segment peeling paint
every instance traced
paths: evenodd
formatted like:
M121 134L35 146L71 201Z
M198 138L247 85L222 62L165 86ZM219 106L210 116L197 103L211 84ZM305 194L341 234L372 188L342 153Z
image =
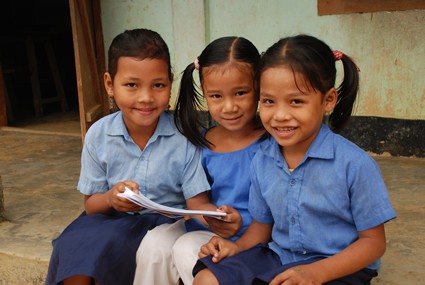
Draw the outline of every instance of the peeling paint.
M425 73L425 10L349 14L326 16L318 16L316 2L309 0L290 1L272 0L267 1L249 0L224 0L204 1L206 6L205 11L192 17L206 17L206 34L178 33L179 38L175 38L175 24L181 22L182 27L189 20L185 11L193 11L191 8L197 0L139 0L127 1L101 0L103 22L106 47L116 34L127 28L142 27L152 28L163 35L173 54L174 49L173 42L179 42L179 53L175 55L175 62L182 64L187 62L187 57L193 58L193 46L198 44L200 38L210 41L218 37L229 35L247 36L261 52L281 37L301 33L307 33L321 38L333 48L341 50L351 56L361 68L361 83L356 116L373 116L404 119L425 120L425 81L423 77ZM186 66L180 65L175 68L180 71ZM181 8L177 11L172 9L177 5ZM183 52L185 46L191 53Z

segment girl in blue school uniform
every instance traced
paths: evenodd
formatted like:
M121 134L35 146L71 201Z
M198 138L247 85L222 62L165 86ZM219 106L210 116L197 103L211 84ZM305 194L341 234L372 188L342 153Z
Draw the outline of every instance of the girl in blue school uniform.
M183 73L175 113L176 124L184 135L194 144L202 147L202 163L211 186L209 194L212 203L229 213L225 222L210 217L204 224L193 218L170 225L162 225L148 232L141 244L137 256L137 267L134 285L155 284L179 285L179 277L185 284L193 284L192 270L197 261L200 247L212 237L217 235L235 241L247 228L252 221L248 209L248 198L250 185L249 168L252 158L258 149L265 131L257 114L258 94L255 87L254 72L260 62L260 55L256 47L248 40L242 37L229 36L219 38L208 44L195 61L189 64ZM200 103L205 99L207 110L216 124L210 128L203 127L198 116L198 110L203 109ZM200 88L193 81L194 74L199 76ZM162 246L155 246L159 242Z
M108 95L113 98L120 110L101 119L91 126L85 138L81 162L81 172L78 184L78 190L85 195L85 212L73 221L53 243L53 249L46 284L86 284L119 285L132 284L136 267L135 258L137 249L146 232L158 225L175 221L158 214L149 212L118 195L128 187L134 191L142 193L155 202L168 206L179 208L199 209L212 210L218 208L208 202L208 197L205 191L209 190L209 184L201 164L201 152L182 135L175 126L173 117L167 112L170 96L173 77L171 71L169 50L160 35L153 31L144 29L136 29L123 32L114 38L109 49L109 68L104 77L105 87Z
M250 172L251 184L249 207L254 222L235 243L216 237L201 248L200 259L194 269L195 279L193 284L269 284L273 285L370 284L370 280L375 277L380 266L380 257L384 254L386 246L384 223L396 217L392 207L379 169L375 161L364 151L336 133L343 129L349 120L358 90L359 80L358 69L350 57L341 52L333 51L323 41L311 36L300 35L281 39L269 48L263 56L258 71L258 78L260 86L260 115L262 123L271 136L269 144L264 144L253 159ZM341 85L335 89L336 72L335 61L342 61L344 74Z

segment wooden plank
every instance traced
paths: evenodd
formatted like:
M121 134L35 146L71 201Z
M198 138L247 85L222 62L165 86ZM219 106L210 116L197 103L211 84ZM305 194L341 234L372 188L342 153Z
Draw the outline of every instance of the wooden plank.
M380 12L378 11L402 11L416 9L425 9L425 1L421 0L355 0L318 0L318 15L346 14L351 13Z
M103 105L99 104L94 106L89 110L87 111L85 116L87 122L91 123L95 122L98 118L100 118L103 112L102 110L102 106Z
M77 78L77 88L78 92L81 130L83 139L88 129L95 120L107 114L104 110L109 109L104 106L107 98L102 82L103 78L103 70L99 70L98 63L100 59L104 62L105 58L98 59L97 49L100 47L95 48L95 41L97 46L99 43L93 39L98 32L102 35L101 29L95 30L93 24L94 20L93 17L100 17L100 11L94 11L92 6L100 0L69 0L73 36L75 59ZM98 106L100 106L101 113L97 114ZM101 47L103 50L103 39ZM100 3L96 4L100 7Z

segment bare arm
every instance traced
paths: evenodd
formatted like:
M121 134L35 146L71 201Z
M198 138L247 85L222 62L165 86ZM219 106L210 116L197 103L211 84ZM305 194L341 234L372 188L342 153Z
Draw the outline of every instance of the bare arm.
M371 229L359 232L359 239L339 253L333 256L308 265L299 266L295 268L289 269L278 275L273 279L270 285L285 284L285 281L290 280L291 284L314 284L319 285L359 271L375 261L383 255L386 249L386 245L384 225L380 225Z
M266 243L270 241L272 228L273 224L263 224L258 222L254 220L242 236L235 242L231 242L219 237L214 237L206 244L202 246L198 257L203 257L211 254L213 262L218 262L224 258L230 256L234 255L244 250L246 250L260 243Z
M126 181L124 182L119 182L112 188L106 192L93 194L94 195L85 196L85 209L87 214L94 214L98 213L107 214L114 210L122 212L130 212L139 211L143 208L122 197L116 195L125 191L126 186L136 192L138 192L138 184L132 181Z
M191 210L200 210L215 211L217 210L217 206L213 205L215 204L210 203L209 198L206 191L201 193L191 198L186 200L187 208ZM203 224L207 226L208 224L205 220L202 215L198 215L194 216L191 216L191 218L196 218L200 220Z
M229 206L223 206L219 208L215 205L209 202L209 198L206 192L203 192L187 200L186 202L189 209L199 210L218 211L224 212L228 214L224 217L224 221L209 217L197 216L193 216L201 221L204 225L209 227L211 231L222 237L226 238L230 237L234 235L238 232L242 225L242 218L237 210Z

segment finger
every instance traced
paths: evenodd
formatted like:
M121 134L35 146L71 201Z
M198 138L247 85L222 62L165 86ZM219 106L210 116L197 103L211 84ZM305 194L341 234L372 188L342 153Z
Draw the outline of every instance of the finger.
M116 194L124 192L125 190L126 185L122 182L118 182L112 189L114 191L114 195L116 195Z
M287 274L284 272L279 274L270 282L270 284L268 285L279 285L284 283L282 282L285 282L288 278Z
M218 262L225 258L229 256L230 254L229 255L230 251L229 248L225 247L224 248L220 248L222 249L218 252L218 254L213 256L212 261L214 262Z
M209 255L214 256L218 255L219 251L217 244L216 244L209 242L209 243L205 245L209 253Z
M205 245L203 245L203 247L202 245L198 254L199 257L201 258L207 256L211 255L210 254L208 247Z
M135 182L130 180L126 180L125 182L124 180L125 187L127 187L137 193L139 192L139 184Z

